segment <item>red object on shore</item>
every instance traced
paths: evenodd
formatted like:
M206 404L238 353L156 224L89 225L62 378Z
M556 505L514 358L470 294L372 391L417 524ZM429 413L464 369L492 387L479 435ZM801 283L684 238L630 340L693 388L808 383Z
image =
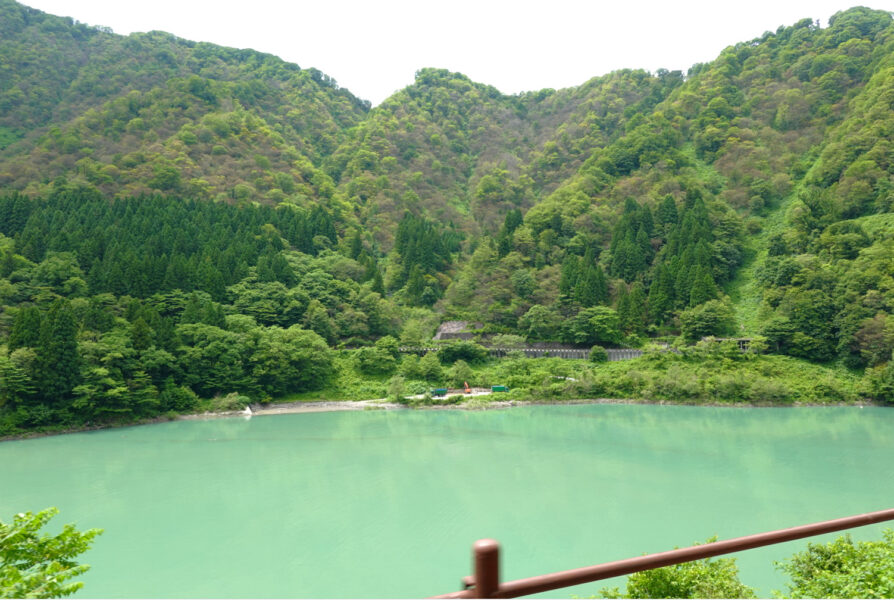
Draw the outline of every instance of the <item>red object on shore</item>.
M468 383L466 382L464 382L465 386L465 393L471 393L471 389Z

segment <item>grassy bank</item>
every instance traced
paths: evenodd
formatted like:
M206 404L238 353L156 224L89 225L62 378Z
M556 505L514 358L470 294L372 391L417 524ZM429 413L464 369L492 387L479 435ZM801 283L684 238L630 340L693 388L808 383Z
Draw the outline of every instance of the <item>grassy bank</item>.
M411 376L400 361L392 372L373 375L361 373L357 368L354 351L344 350L336 352L334 374L321 390L273 398L272 403L287 403L397 399L410 406L456 405L460 408L486 408L490 403L511 401L545 403L590 399L615 399L619 401L705 405L748 405L771 406L856 404L863 403L894 404L894 399L879 394L870 377L837 365L821 365L786 356L749 354L715 343L702 343L676 352L649 350L640 358L616 362L594 363L582 360L513 356L467 365L444 365L428 379ZM176 419L180 414L172 412L160 417L127 423L50 426L1 438L11 439ZM463 399L453 396L430 398L425 395L435 388L457 387L457 379L474 387L509 386L509 392ZM252 400L236 393L217 398L200 400L196 410L184 414L217 413L240 410Z
M838 365L825 366L785 356L748 354L726 348L719 344L704 344L674 353L654 350L637 359L603 363L555 358L534 358L512 357L471 364L461 378L474 387L509 386L510 392L492 395L493 400L554 401L587 398L620 398L651 402L698 404L739 404L774 405L858 403L876 401L867 378ZM355 370L350 351L343 351L338 355L336 374L329 384L322 390L278 398L277 402L353 400L393 397L396 387L404 395L422 394L435 388L454 387L457 382L451 380L457 367L444 366L440 375L427 380L401 375L400 368L392 374L364 375Z

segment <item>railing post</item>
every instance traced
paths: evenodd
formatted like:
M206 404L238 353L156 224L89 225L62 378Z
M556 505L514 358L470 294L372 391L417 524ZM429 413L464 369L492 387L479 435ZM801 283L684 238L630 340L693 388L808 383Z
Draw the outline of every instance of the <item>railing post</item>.
M499 561L499 543L492 539L483 539L475 542L473 546L474 578L474 586L473 590L475 598L492 598L496 595L500 584Z

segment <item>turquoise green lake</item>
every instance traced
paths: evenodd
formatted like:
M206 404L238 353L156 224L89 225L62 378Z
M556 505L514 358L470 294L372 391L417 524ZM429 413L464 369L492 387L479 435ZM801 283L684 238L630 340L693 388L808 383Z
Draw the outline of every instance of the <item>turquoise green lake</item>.
M58 506L57 529L64 523L105 529L83 561L92 565L79 596L135 598L421 597L458 590L460 578L470 573L470 546L477 538L492 537L503 543L503 579L514 579L686 546L717 534L721 539L894 507L894 410L878 408L716 408L671 406L579 405L522 407L490 411L382 411L303 414L179 422L0 443L0 518L6 521L16 512ZM742 580L766 597L786 582L772 563L807 546L803 540L737 554ZM545 594L550 597L595 594L604 582ZM882 525L852 530L855 539L878 539Z

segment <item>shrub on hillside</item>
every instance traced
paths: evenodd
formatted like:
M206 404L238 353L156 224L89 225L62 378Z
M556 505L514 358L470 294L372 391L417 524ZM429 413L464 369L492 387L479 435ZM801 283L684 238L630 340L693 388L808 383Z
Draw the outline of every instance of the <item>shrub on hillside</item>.
M446 365L455 363L460 359L472 364L484 362L488 356L488 350L482 346L476 343L468 341L453 341L443 346L438 353L438 357L441 363Z
M598 345L594 345L591 349L589 354L589 358L590 362L598 363L607 362L608 360L608 353L603 347Z

